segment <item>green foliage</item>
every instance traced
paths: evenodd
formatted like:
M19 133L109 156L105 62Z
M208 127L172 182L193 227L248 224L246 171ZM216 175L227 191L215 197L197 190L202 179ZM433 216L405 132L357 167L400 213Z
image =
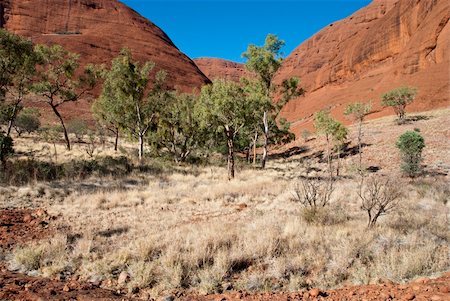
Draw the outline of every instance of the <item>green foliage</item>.
M38 130L41 124L39 119L40 115L39 111L35 108L25 108L18 114L15 121L14 122L14 127L19 136L24 132L31 133Z
M268 90L271 86L273 77L280 67L283 60L281 54L281 50L285 43L284 41L279 39L276 35L272 34L268 34L265 40L265 44L263 46L249 45L247 51L241 55L246 59L247 59L246 66L249 70L254 72L259 75L260 78L265 85Z
M73 119L69 121L67 125L67 129L68 133L74 134L78 141L82 141L83 136L87 134L89 129L87 124L86 121L79 119Z
M405 109L407 105L413 102L415 98L417 93L417 89L412 87L401 87L390 91L382 95L382 105L386 107L387 106L392 106L398 118L398 123L403 123L405 120Z
M367 116L370 112L372 107L370 103L356 102L348 104L344 112L344 115L349 116L355 121L357 121L362 122L366 115Z
M323 110L316 113L314 117L314 125L318 133L323 135L326 137L327 145L327 156L328 166L330 173L330 177L332 174L331 162L333 156L332 151L330 148L330 140L334 141L334 146L338 154L338 158L340 159L340 152L344 144L347 139L348 133L348 129L341 123L332 118L329 111ZM339 164L338 162L337 171L337 175L339 175Z
M332 125L331 131L331 135L334 142L336 148L338 149L342 148L343 145L347 139L348 133L348 129L341 123L337 121L334 121Z
M246 127L253 126L252 121L253 113L251 109L252 105L246 100L244 90L241 85L230 81L222 80L217 80L211 84L202 88L199 101L196 108L196 113L199 119L200 128L209 131L210 135L220 141L227 141L228 151L228 165L229 179L234 178L234 149L236 140Z
M334 130L334 119L330 116L330 112L325 110L322 110L314 114L314 126L316 130L319 134L325 135L328 139L330 137Z
M17 92L23 94L25 94L29 85L31 77L35 70L35 66L36 58L33 49L33 45L31 41L0 28L0 101L5 99L4 98L9 90L11 93L11 88Z
M397 148L401 151L402 161L401 169L408 175L412 177L418 174L421 170L420 165L422 158L422 151L425 146L425 142L423 137L416 131L408 131L400 136L396 144Z
M272 80L283 62L281 49L284 45L284 41L280 40L276 35L268 34L264 46L249 45L247 50L242 56L247 60L246 65L247 69L257 74L260 82L260 87L253 91L254 97L261 99L259 106L254 112L259 127L255 126L253 132L248 134L256 137L262 132L264 136L264 153L262 161L263 168L266 161L268 144L273 143L290 141L295 138L289 131L289 124L285 120L277 122L277 118L283 107L293 98L303 94L305 90L298 88L299 80L296 78L290 78L283 81L281 85L275 85ZM254 85L251 81L247 81L247 84ZM255 148L256 141L252 142ZM258 106L256 101L255 106Z
M215 80L211 85L205 86L202 88L199 102L197 106L197 112L200 122L200 126L203 128L209 128L214 132L224 134L228 131L234 138L248 123L248 117L251 117L250 105L246 103L243 89L240 85L230 81L222 80Z
M54 45L49 47L44 45L38 45L34 48L38 56L38 61L41 66L37 79L32 88L35 93L42 96L42 100L50 106L55 114L58 118L62 126L67 148L70 150L70 142L63 118L58 111L59 106L67 102L73 102L78 100L86 93L94 88L102 73L102 67L96 67L92 65L86 66L83 73L78 72L79 62L79 56L66 50L59 45Z
M149 129L156 125L159 115L170 96L170 94L164 84L165 83L166 73L160 69L152 78L151 72L154 68L155 64L151 62L147 62L141 66L139 62L133 60L130 50L123 49L117 58L113 59L111 69L105 73L105 80L99 102L96 108L97 112L96 114L103 122L111 124L111 120L115 120L114 124L119 126L128 134L132 137L139 140L139 158L142 159L143 153L143 145L145 137ZM148 87L150 82L152 83L151 88Z
M127 175L132 171L133 167L126 157L117 157L117 158L106 156L108 157L102 157L96 160L72 160L63 164L59 164L50 162L43 162L32 159L8 161L0 174L0 182L12 185L23 185L41 181L52 181L64 179L83 179L90 176L113 176L118 177Z
M14 153L13 145L13 141L11 137L7 136L0 132L0 162L4 165L6 161L7 157L8 157Z
M159 115L156 131L152 134L152 141L158 149L162 148L170 153L176 162L185 161L191 152L196 148L204 145L206 136L205 131L200 128L200 123L198 116L195 112L199 98L198 96L191 94L172 93Z

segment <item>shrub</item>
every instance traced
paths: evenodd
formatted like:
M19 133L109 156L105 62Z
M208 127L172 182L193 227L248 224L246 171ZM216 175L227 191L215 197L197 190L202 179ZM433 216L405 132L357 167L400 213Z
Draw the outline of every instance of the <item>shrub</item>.
M409 176L412 177L416 176L421 170L420 165L422 158L422 151L425 146L424 138L416 131L408 131L400 136L396 144L397 148L400 150L402 159L401 169Z
M328 205L332 194L334 189L332 180L321 180L313 178L304 178L299 181L296 185L294 189L293 196L293 200L300 203L304 207L302 211L302 215L308 223L313 222L318 213L319 209L324 207Z
M21 111L16 118L14 122L14 128L18 134L19 136L24 132L30 133L35 131L38 130L41 124L39 119L40 113L35 109L28 108Z
M74 134L78 141L80 142L85 134L87 134L88 128L88 127L87 123L83 120L78 119L74 119L67 123L67 129L68 133L70 133Z
M388 179L384 180L382 178L374 176L369 179L365 185L362 181L360 185L358 194L362 202L361 209L367 212L368 218L368 227L371 228L375 226L379 217L388 214L393 211L398 207L398 202L401 196L401 193L396 184Z
M388 106L393 107L395 112L398 117L398 123L400 124L404 122L405 120L406 111L405 110L407 105L413 102L415 98L417 93L417 89L412 87L401 87L390 91L382 95L382 104L384 107Z
M14 153L13 145L13 141L11 137L7 136L0 132L0 160L3 166L5 165L7 157L8 157Z

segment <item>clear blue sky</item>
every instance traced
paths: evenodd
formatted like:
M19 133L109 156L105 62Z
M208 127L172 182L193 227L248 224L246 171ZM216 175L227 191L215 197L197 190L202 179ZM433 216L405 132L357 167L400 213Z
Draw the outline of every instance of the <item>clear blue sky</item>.
M204 57L217 57L242 62L241 54L247 49L248 44L262 45L267 34L272 33L277 35L287 43L283 50L286 56L300 44L322 28L336 21L346 17L361 8L369 4L372 0L240 0L120 0L160 27L172 40L178 48L191 58Z

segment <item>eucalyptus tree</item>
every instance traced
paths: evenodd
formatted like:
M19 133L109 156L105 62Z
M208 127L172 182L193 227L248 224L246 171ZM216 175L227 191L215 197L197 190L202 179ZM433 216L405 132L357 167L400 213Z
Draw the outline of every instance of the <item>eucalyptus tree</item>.
M169 91L165 85L166 73L162 70L156 72L152 72L156 65L152 62L146 62L142 64L134 60L130 51L124 48L117 57L113 59L111 68L105 74L105 79L102 92L100 99L105 105L100 104L98 109L102 112L96 114L101 118L105 117L104 122L110 122L115 119L115 125L117 125L132 137L138 140L138 152L139 160L142 160L144 152L144 142L150 128L156 124L161 111L164 106L170 97Z
M263 93L264 97L271 100L273 107L263 109L260 118L262 122L262 132L264 137L263 148L263 155L261 163L264 169L268 155L269 135L271 128L278 126L276 120L282 108L293 98L303 94L304 90L298 87L298 79L294 78L290 78L283 81L281 85L278 85L273 82L274 76L281 66L283 60L281 50L284 45L284 41L280 40L276 35L268 34L266 38L264 46L249 45L247 51L242 56L247 60L246 65L247 69L255 73L264 88ZM280 89L282 95L281 99L277 99L280 93Z
M59 107L64 104L70 102L75 102L82 98L85 94L94 88L101 74L100 68L88 64L83 71L79 70L79 55L69 52L59 45L48 46L44 45L37 45L35 48L38 58L39 63L36 82L33 84L32 89L37 95L41 96L39 100L49 105L61 124L66 144L66 148L70 150L71 146L64 119L59 111Z
M406 87L400 87L390 91L382 95L382 106L389 106L393 107L394 111L398 117L398 124L404 123L406 114L406 106L414 101L417 94L417 89L413 87L409 87L405 86Z
M323 135L326 140L327 163L329 171L330 179L333 175L332 164L332 160L333 154L331 146L331 142L334 142L334 146L338 154L338 158L337 175L339 175L339 170L340 152L345 141L346 141L348 133L348 129L341 123L337 121L330 116L330 112L326 110L318 111L314 116L314 126L319 134Z
M228 179L233 179L235 175L235 164L234 160L235 154L235 146L236 140L245 128L252 125L252 107L247 100L243 87L239 84L231 81L221 80L217 80L210 85L204 86L201 91L199 101L197 105L196 110L200 123L201 128L208 129L214 133L218 134L218 137L223 137L227 143L228 153L227 159Z
M199 101L199 96L195 94L173 92L169 98L161 111L156 129L152 136L153 142L159 150L162 148L171 154L175 162L184 162L195 148L202 146L205 141L205 131L200 128L200 122L195 110Z
M348 105L344 111L344 115L349 116L353 121L358 122L358 139L357 137L358 143L359 165L359 172L362 173L362 135L363 137L362 127L365 117L370 113L371 109L371 103L356 102Z
M0 99L1 103L2 119L7 122L7 130L6 135L9 136L15 120L22 107L21 103L26 95L30 92L30 88L32 83L32 78L35 73L36 59L36 54L31 41L2 29L0 29Z

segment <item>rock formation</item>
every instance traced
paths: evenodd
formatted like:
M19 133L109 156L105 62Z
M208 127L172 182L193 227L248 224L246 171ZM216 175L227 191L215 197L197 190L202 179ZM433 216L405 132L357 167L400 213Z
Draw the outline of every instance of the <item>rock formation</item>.
M407 85L418 87L419 92L416 100L407 110L417 111L426 110L449 105L450 93L450 54L449 50L450 44L450 2L439 0L375 0L369 5L343 20L329 25L295 49L284 62L276 78L278 82L287 77L296 76L300 78L303 86L307 91L306 95L291 102L283 111L283 115L293 122L293 130L298 133L303 127L311 127L314 112L328 107L338 119L345 120L342 114L347 103L358 101L372 101L375 112L371 118L394 113L390 108L380 108L380 95L398 86Z
M193 60L199 68L208 78L212 80L220 78L224 78L238 82L241 77L253 77L252 73L246 70L244 64L242 64L222 59L216 58L198 58Z
M160 28L117 0L0 0L0 26L10 31L30 38L34 43L59 44L71 51L80 54L81 63L110 63L111 59L117 55L123 47L129 48L136 59L143 61L151 60L156 63L156 69L165 69L168 73L168 84L181 90L189 92L209 82L208 78L198 69L194 62L179 50L170 39ZM76 104L68 104L63 106L63 115L69 118L81 116L86 119L90 119L90 105L84 101Z

